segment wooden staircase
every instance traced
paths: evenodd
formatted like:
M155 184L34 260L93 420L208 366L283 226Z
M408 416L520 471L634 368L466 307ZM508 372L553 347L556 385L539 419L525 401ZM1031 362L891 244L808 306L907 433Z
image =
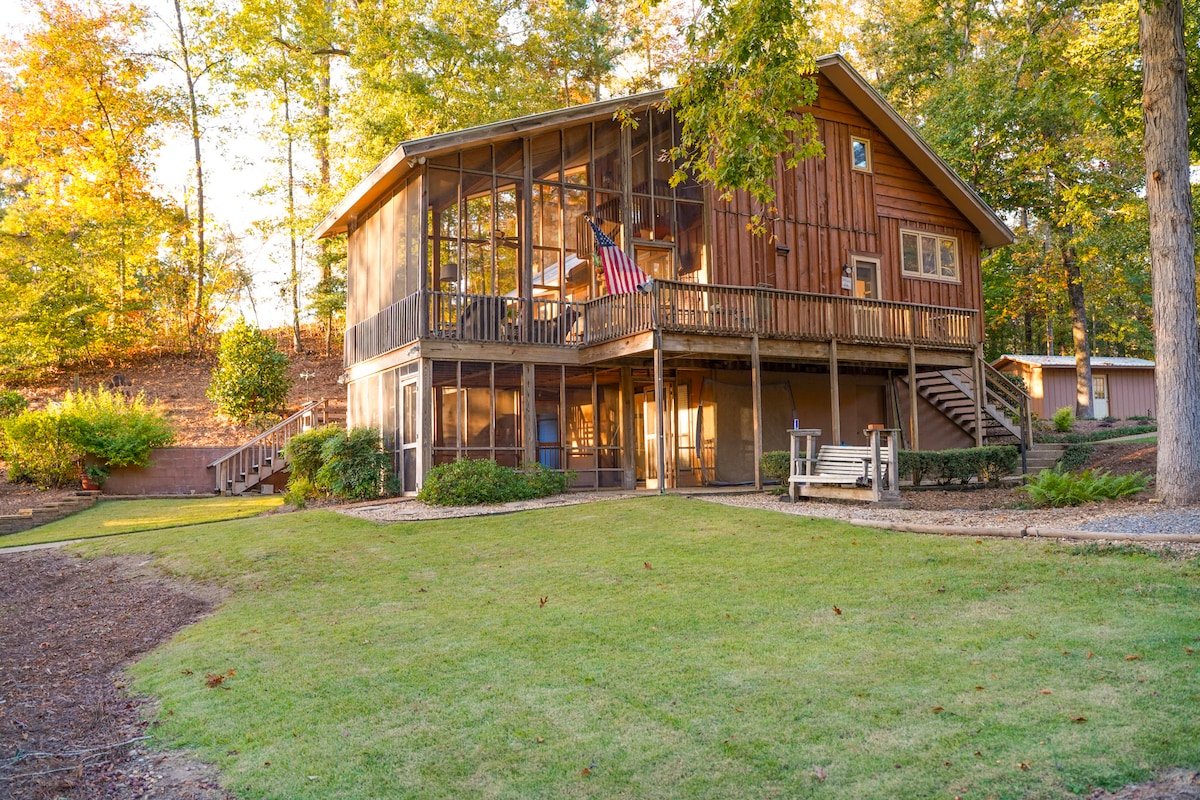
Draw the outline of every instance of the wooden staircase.
M273 474L284 471L288 468L285 447L292 437L315 427L344 420L344 415L335 414L331 409L332 401L324 398L304 404L298 411L250 441L208 465L208 469L214 470L215 494L240 495L257 487L261 489L263 482Z
M982 430L980 438L984 444L1024 444L1026 448L1032 446L1032 424L1029 409L1029 396L1000 373L985 362L984 367L984 390L981 406ZM930 403L970 436L976 437L976 423L975 404L976 390L974 372L965 368L920 373L916 375L917 393ZM907 376L902 376L901 380L907 383Z

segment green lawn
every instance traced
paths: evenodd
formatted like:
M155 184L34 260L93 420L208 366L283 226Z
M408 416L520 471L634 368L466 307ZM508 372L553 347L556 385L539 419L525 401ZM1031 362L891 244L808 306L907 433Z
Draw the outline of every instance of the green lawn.
M152 553L173 573L221 583L232 591L221 608L134 667L135 688L161 701L155 736L218 764L230 788L243 798L989 797L1059 797L1143 779L1164 766L1200 767L1200 573L1200 563L1123 550L1060 547L1042 542L920 536L873 531L673 497L654 497L492 517L380 526L320 510L99 540L77 546L87 553ZM209 689L206 675L225 679Z
M103 501L89 509L23 533L0 537L0 548L97 537L236 519L251 516L279 507L282 503L282 495L244 497L218 497L178 500L170 499Z

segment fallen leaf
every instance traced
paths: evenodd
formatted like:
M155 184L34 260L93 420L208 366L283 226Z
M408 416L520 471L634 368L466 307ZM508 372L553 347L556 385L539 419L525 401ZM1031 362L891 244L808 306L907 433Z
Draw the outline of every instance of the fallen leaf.
M818 781L824 782L827 777L827 773L825 769L818 765L819 766L814 766L813 771L814 775Z
M1184 646L1184 650L1187 655L1191 655L1195 652L1194 648L1186 646Z
M194 674L192 670L189 669L185 669L181 671L184 676L189 676L193 674Z
M983 691L984 687L980 685L978 685L974 687L976 691Z
M1048 695L1053 694L1051 690L1047 688L1040 689L1040 693L1044 695Z
M1022 770L1029 770L1030 768L1030 764L1025 762L1021 762L1018 767Z
M1071 651L1067 650L1062 651L1063 656L1064 655L1070 655L1071 653Z
M1086 722L1086 718L1082 716L1076 717L1071 717L1071 721L1074 723L1081 723Z
M947 591L945 586L940 586L937 591L939 593L944 593Z
M644 565L643 563L644 568L648 570L653 569L652 565L648 562L644 562Z
M833 608L835 615L840 615L843 613L841 609L835 605Z
M1094 655L1094 652L1089 652L1086 657L1087 659L1091 659Z
M591 769L586 767L582 769L580 774L583 776L587 776L591 774Z
M938 706L931 708L932 713L940 713L944 711L944 707Z
M1143 657L1139 654L1133 654L1125 656L1125 661L1130 661L1141 660Z
M544 596L539 598L539 607L545 607L548 601L548 596Z
M741 708L737 707L735 707L734 710L737 713L743 713L743 711Z
M539 736L536 739L537 743L544 743L545 739L543 737Z

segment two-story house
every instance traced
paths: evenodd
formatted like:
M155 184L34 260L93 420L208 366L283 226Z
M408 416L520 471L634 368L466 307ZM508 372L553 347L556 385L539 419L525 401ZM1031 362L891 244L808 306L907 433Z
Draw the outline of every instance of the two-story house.
M492 458L506 465L534 462L576 471L581 487L690 486L757 482L760 453L785 448L790 427L822 428L828 441L859 443L869 422L901 428L907 448L969 446L985 439L989 401L972 387L983 384L981 250L1011 243L1012 232L841 56L819 59L819 97L812 109L826 156L777 170L777 207L765 214L765 235L748 231L753 208L745 195L726 200L694 181L670 186L671 164L659 156L677 141L678 127L658 92L558 110L402 143L348 194L316 228L318 237L348 233L346 372L349 425L380 427L405 491L416 490L430 466L464 457ZM598 270L589 216L655 280L643 292L610 295ZM927 384L945 376L965 394L956 412ZM633 112L634 126L613 119L618 109Z

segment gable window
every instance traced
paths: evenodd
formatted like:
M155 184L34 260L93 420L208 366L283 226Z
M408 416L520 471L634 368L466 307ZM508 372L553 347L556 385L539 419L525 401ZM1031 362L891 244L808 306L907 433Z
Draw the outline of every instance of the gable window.
M853 169L860 171L868 172L872 172L872 165L870 140L864 137L851 136L851 142L852 164Z
M960 266L957 239L925 232L901 230L902 271L905 276L956 282L960 281Z

